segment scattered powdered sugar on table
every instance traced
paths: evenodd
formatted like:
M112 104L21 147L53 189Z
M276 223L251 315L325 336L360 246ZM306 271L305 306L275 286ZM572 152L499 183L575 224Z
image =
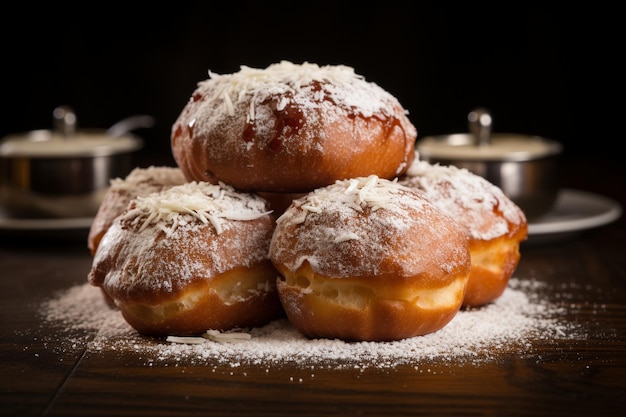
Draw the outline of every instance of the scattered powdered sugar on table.
M82 343L72 339L96 332L92 339L82 341L89 353L95 354L109 351L136 352L150 364L161 362L181 364L201 364L236 367L244 365L275 366L290 364L310 367L391 368L401 365L418 365L436 360L443 363L464 361L474 363L497 359L499 352L508 351L523 354L533 352L533 342L549 343L559 339L579 339L585 337L576 324L564 320L565 307L542 298L539 293L544 284L534 280L528 281L512 278L504 294L495 302L484 307L460 311L448 325L435 333L393 342L344 342L339 340L319 339L309 340L296 331L285 318L259 328L240 330L235 334L212 332L205 338L180 338L190 343L171 342L164 339L154 339L141 336L125 322L120 312L107 306L99 290L87 284L75 286L44 302L41 310L46 322L57 322L66 334L58 334L59 343ZM82 336L67 336L74 331Z

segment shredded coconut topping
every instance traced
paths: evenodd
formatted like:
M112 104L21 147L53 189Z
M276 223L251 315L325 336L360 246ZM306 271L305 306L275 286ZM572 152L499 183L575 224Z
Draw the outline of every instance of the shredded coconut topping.
M215 185L203 182L193 182L180 185L143 197L138 197L128 211L121 216L122 220L141 224L140 231L151 225L157 224L168 234L175 230L181 222L185 222L184 215L192 216L205 224L211 223L219 235L222 231L224 222L230 220L244 221L259 218L270 213L266 208L266 201L256 195L240 193L230 186L222 183Z
M356 74L353 68L342 65L334 65L320 66L316 64L306 62L300 65L287 61L282 61L263 69L257 69L242 65L238 73L222 75L209 71L210 79L199 83L200 91L211 86L212 93L207 102L221 102L231 117L235 114L235 103L242 101L247 94L256 97L251 101L247 119L248 123L255 120L255 103L263 102L270 95L291 93L315 82L324 83L324 91L338 103L345 103L346 106L360 109L366 118L385 107L374 99L369 106L363 98L363 88L368 87L365 92L375 98L389 99L375 84L365 82L363 77ZM289 100L285 95L277 107L278 111L285 108ZM322 94L317 92L317 99L321 101Z
M208 330L200 336L168 336L166 339L167 342L189 344L202 344L207 342L208 340L223 343L232 343L249 340L252 337L250 333L244 331L234 330L222 331L210 329Z
M398 209L397 205L393 203L398 194L398 187L393 185L394 181L391 183L381 182L379 177L372 175L370 176L338 181L333 185L315 190L311 195L307 196L302 208L313 213L319 213L328 203L329 199L349 207L356 211L362 211L364 207L368 207L375 211L381 208L391 210Z

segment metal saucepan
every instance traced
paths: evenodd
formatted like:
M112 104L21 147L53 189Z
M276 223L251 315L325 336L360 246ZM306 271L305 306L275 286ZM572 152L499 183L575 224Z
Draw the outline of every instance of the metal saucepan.
M502 189L504 193L521 208L529 219L537 218L549 212L554 206L561 183L558 166L558 160L563 148L560 143L543 137L510 133L491 134L492 118L487 109L479 108L469 113L468 117L470 133L423 137L417 144L417 149L420 159L444 165L454 165L468 170L485 178Z
M63 106L53 110L55 130L37 130L7 136L0 141L0 207L14 218L68 218L87 217L95 215L112 178L127 176L132 168L132 154L143 146L143 140L128 132L139 127L151 127L155 121L149 116L132 116L117 123L109 129L76 129L76 116L69 107Z

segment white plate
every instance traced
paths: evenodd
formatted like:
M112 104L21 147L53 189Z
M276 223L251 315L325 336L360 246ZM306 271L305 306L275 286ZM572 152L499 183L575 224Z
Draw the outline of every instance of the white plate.
M28 231L66 230L77 229L85 229L90 227L93 220L93 218L79 218L57 219L15 219L4 217L0 217L0 229L5 230Z
M528 243L534 243L552 241L564 239L580 233L586 230L606 225L618 219L622 213L622 207L615 201L606 197L583 191L568 189L562 189L553 208L547 215L529 222L528 233Z
M93 217L67 218L48 218L44 219L16 218L10 217L0 208L0 235L31 236L72 237L86 237L89 229L93 221Z

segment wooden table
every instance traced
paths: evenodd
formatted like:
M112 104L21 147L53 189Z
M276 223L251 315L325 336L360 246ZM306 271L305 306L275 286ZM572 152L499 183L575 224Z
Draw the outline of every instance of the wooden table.
M534 339L530 355L506 349L494 353L493 359L477 363L450 363L434 358L426 363L428 372L418 372L414 366L400 366L389 369L340 369L320 367L314 371L294 364L271 368L248 365L235 369L225 366L166 361L147 364L140 352L90 351L88 341L94 338L96 331L72 330L72 336L85 342L57 345L51 335L65 330L43 321L38 311L42 302L55 292L85 282L91 263L84 239L46 239L33 236L0 236L0 328L1 332L0 415L81 415L181 415L321 416L330 415L400 416L405 415L493 415L600 416L623 415L626 409L626 221L623 217L609 225L591 230L567 240L522 247L522 259L515 274L520 280L534 279L547 283L552 288L567 288L565 319L583 328L588 337L578 340ZM567 185L605 194L625 205L623 171L617 165L612 167L599 163L594 177L572 175ZM580 164L574 163L568 172L580 172Z

